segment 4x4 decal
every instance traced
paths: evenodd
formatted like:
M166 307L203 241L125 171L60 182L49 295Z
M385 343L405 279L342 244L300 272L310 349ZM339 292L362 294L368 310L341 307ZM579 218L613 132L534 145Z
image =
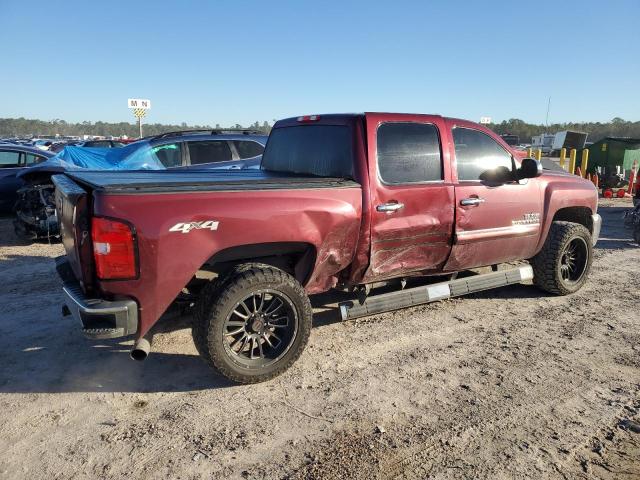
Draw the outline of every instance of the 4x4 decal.
M214 231L218 229L219 222L214 220L209 220L205 221L195 222L182 223L178 223L169 229L170 232L180 232L184 234L188 233L193 230L204 229L208 229Z

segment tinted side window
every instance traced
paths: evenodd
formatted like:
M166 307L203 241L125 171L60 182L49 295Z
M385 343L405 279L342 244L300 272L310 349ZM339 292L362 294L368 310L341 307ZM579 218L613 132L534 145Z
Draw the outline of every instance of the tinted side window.
M234 141L236 148L241 159L251 158L262 154L264 147L258 143L253 141Z
M189 153L191 165L228 161L232 160L232 156L231 151L226 141L201 141L199 142L188 142Z
M437 128L433 124L410 123L385 123L378 128L377 135L378 166L381 179L386 183L393 184L401 184L440 180L443 179L441 153Z
M4 151L0 151L0 168L6 168L17 167L19 166L20 154L19 152Z
M178 167L182 165L182 162L180 146L179 144L166 144L168 145L163 145L152 148L151 153L153 155L167 168Z
M482 173L501 167L505 167L510 170L512 169L512 162L511 155L507 152L495 141L489 136L479 131L466 128L453 128L453 136L456 155L458 178L460 180L480 180Z
M26 165L29 166L37 164L42 162L46 160L46 158L41 156L28 153L26 155L25 153L26 161Z

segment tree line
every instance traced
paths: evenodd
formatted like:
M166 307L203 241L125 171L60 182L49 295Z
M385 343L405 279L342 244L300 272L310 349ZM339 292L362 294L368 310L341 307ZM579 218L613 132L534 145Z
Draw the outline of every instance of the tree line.
M84 135L99 136L129 137L134 138L138 136L139 132L137 124L126 122L111 123L102 121L92 122L86 121L77 123L73 123L58 119L47 121L43 120L20 118L0 118L0 137L56 136L80 136ZM143 123L143 132L144 136L156 135L173 131L193 129L235 129L246 128L268 134L272 126L266 121L261 123L257 121L246 127L239 124L228 126L214 125L189 125L185 123L177 124L147 124Z
M555 133L561 131L568 130L584 132L588 133L587 141L594 142L606 137L623 137L640 138L640 121L632 122L617 117L608 122L604 123L600 122L557 123L547 126L539 124L533 124L527 123L519 119L512 119L495 124L487 125L494 131L499 134L507 134L518 135L521 143L531 143L531 136L535 136L545 133Z
M79 136L86 135L119 137L123 136L138 137L138 128L136 124L125 122L114 123L104 122L86 122L72 123L57 119L48 121L42 120L19 118L0 118L0 136L4 137L25 136ZM488 125L495 133L518 135L521 143L531 143L531 137L544 133L553 133L564 130L572 130L585 132L589 134L588 141L594 142L608 136L640 138L640 121L632 122L617 117L606 123L599 122L557 123L547 126L539 124L531 124L519 119L512 119ZM247 128L268 134L272 128L268 121L261 122L257 121L245 127L239 124L223 127L219 124L212 125L189 125L185 123L170 125L156 123L143 125L144 135L155 135L172 131L189 129L238 128Z

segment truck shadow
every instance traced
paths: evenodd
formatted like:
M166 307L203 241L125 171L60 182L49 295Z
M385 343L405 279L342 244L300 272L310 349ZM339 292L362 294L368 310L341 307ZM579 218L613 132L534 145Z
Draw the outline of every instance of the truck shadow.
M3 354L6 362L0 370L4 371L0 379L0 393L123 392L181 392L225 388L235 385L211 370L199 356L195 355L152 351L147 362L135 362L129 358L130 342L107 341L96 343L71 335L65 335L67 340L64 346L42 340L23 343Z
M627 206L602 206L598 210L603 220L600 238L596 246L596 250L610 250L631 249L640 248L633 240L631 230L624 227L624 221L623 217L625 212L631 209L631 205Z

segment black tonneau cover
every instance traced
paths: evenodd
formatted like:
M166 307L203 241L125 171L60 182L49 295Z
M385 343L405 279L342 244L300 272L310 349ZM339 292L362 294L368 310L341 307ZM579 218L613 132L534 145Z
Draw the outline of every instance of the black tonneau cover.
M359 187L359 183L346 179L302 176L259 170L196 170L107 171L67 171L65 175L95 190L111 193L124 193L128 194L203 191L227 191L324 188L348 188Z

